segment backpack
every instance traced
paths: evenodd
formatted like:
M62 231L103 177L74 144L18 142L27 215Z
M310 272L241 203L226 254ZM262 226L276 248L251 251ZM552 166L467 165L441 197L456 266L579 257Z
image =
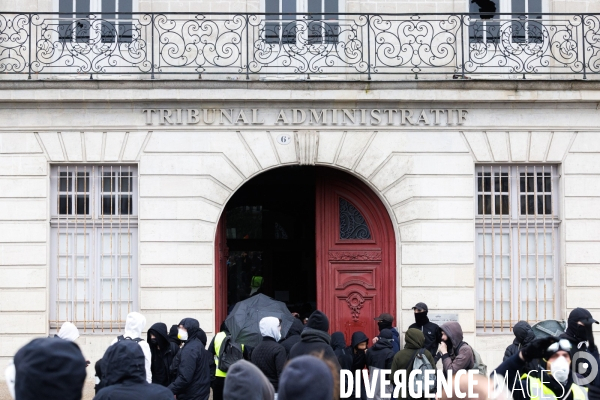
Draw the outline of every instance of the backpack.
M412 383L414 393L418 393L419 385L423 393L427 393L426 378L425 372L429 370L436 372L435 368L431 364L424 353L425 349L423 347L422 349L416 350L408 366L412 365L411 373L416 370L420 370L420 373L416 375L414 380ZM435 392L436 384L436 380L431 378L431 373L430 378L429 393ZM420 381L420 385L416 384Z
M458 347L455 352L458 353L458 349L464 344L465 344L470 347L473 353L474 359L474 364L472 368L470 369L473 369L478 370L478 374L485 376L487 376L487 365L483 363L482 359L479 353L471 346L467 343L466 342L462 342Z
M126 337L123 336L125 335L121 335L117 337L117 342L120 342L124 340L131 340L139 344L139 343L144 340L141 338L132 338L128 336Z
M224 372L227 372L230 366L243 358L243 353L242 346L232 340L231 335L226 335L221 344L219 351L218 358L219 362L218 369Z

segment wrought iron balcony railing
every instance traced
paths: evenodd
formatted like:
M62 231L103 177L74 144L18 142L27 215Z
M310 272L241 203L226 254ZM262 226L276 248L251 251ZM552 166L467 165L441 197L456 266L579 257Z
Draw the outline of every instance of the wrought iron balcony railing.
M412 79L430 75L439 78L473 78L480 77L506 79L530 76L559 79L591 78L600 75L600 14L362 14L342 13L333 15L289 14L157 13L99 14L86 15L47 13L0 13L0 74L7 78L19 75L29 77L83 75L92 77L137 75L153 79L177 74L203 78L208 76L232 79L381 79Z

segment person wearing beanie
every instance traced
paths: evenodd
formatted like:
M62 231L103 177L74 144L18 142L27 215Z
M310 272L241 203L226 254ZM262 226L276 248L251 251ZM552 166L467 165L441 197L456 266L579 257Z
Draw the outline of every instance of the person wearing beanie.
M422 302L419 302L412 308L416 322L412 324L408 328L420 329L423 333L425 338L425 347L433 356L437 353L440 342L441 335L440 328L438 325L430 321L428 317L428 308L426 304Z
M86 362L79 347L73 342L57 338L43 338L33 340L21 348L14 357L15 384L14 388L15 398L19 400L80 400L82 396L82 391L86 375Z
M146 381L145 372L145 358L142 349L134 341L124 340L109 347L102 358L102 370L106 372L104 376L105 386L95 395L94 400L173 400L173 393L165 387L157 384L150 384Z
M393 325L394 318L391 314L387 313L383 313L373 319L377 322L378 328L380 332L384 329L389 329L392 333L393 337L392 346L394 353L397 353L401 348L399 331L398 333L397 329ZM373 344L375 344L379 337L375 337L373 340Z
M265 317L260 320L259 325L260 332L263 338L262 342L255 347L251 355L251 362L258 367L270 381L277 393L278 387L280 377L287 359L287 354L284 347L279 342L281 335L281 323L279 319L275 317Z
M245 360L239 360L229 368L224 384L223 393L223 398L229 400L273 400L275 391L272 385L258 367L251 363Z
M278 396L278 400L332 400L334 397L334 378L330 369L324 361L314 356L304 355L294 359L286 366L281 377Z
M571 342L566 339L558 339L553 336L535 340L502 363L492 374L490 379L503 380L506 376L511 390L514 386L512 394L513 400L537 400L541 398L549 399L588 400L588 389L576 383L574 379L580 380L578 375L571 370ZM520 377L521 383L511 383L519 379L519 372L529 362L536 359L541 360L539 368Z
M525 321L519 321L513 326L513 331L515 338L512 344L507 347L502 361L505 361L513 355L519 352L523 348L530 344L534 340L536 339L535 333L529 323ZM540 360L533 360L526 365L520 373L521 374L526 373L537 368Z
M340 366L336 356L330 344L331 338L328 333L329 327L329 321L326 315L317 309L311 314L305 327L301 334L301 340L291 348L289 356L290 360L298 356L323 353L323 357L333 362L339 370Z
M207 339L205 333L200 327L198 320L191 318L185 318L180 321L178 337L184 344L176 356L171 367L171 373L175 375L173 382L168 387L179 400L208 400L210 393L210 385L214 360L212 356L205 347Z
M393 344L393 335L390 329L383 329L380 333L377 341L369 350L366 354L366 365L369 370L369 374L373 380L375 370L391 370L392 362L394 357ZM380 399L381 389L381 375L378 375L377 382L372 382L372 384L376 384L376 392L375 390L376 399ZM392 393L392 385L388 385L385 389L385 393ZM389 381L391 376L386 376Z

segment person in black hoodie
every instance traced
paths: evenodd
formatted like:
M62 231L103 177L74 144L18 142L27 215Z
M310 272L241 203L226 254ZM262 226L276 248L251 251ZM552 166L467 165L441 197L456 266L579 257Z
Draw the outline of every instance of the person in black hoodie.
M184 318L179 325L179 332L178 337L185 343L175 358L171 367L171 372L175 374L175 379L168 387L177 397L178 400L207 400L210 394L211 366L214 366L214 360L211 355L205 348L207 339L205 333L200 328L199 323L196 319L190 318Z
M591 313L586 309L577 307L571 311L568 318L566 332L560 335L560 339L566 339L570 341L572 346L571 357L574 358L575 353L582 351L594 355L593 353L597 351L592 330L593 323L598 324L598 321L594 319ZM591 372L591 365L582 358L579 358L576 362L577 366L573 369L586 378Z
M393 338L393 349L394 353L398 352L401 348L399 331L398 333L397 329L393 325L394 318L391 314L387 313L383 313L373 319L378 323L378 328L380 332L384 329L388 329L392 332ZM376 336L373 340L373 345L378 339Z
M503 359L504 362L513 355L517 353L536 339L535 333L527 321L519 321L514 325L513 330L515 337L513 343L506 348ZM537 369L540 360L535 359L527 363L525 367L520 371L520 375L528 373L529 371Z
M304 325L300 319L295 317L293 322L291 326L288 331L286 338L280 343L286 350L286 354L289 356L290 351L293 346L301 340L301 334L304 328Z
M169 331L168 337L169 335L169 340L173 343L174 343L179 347L181 347L182 342L181 341L178 337L178 326L176 325L172 325Z
M262 342L255 347L251 355L251 362L258 367L270 381L277 393L278 387L279 379L287 359L287 354L284 347L279 342L281 335L281 327L280 320L275 317L265 317L260 320L259 324L260 332L263 338Z
M419 302L413 308L415 323L411 324L409 328L419 329L423 332L425 339L425 347L433 356L437 353L441 338L441 334L440 327L436 324L429 321L428 315L428 308L425 303Z
M323 353L323 357L333 362L339 370L340 366L335 353L330 345L331 339L328 333L329 327L329 321L326 315L317 309L311 314L305 327L301 334L301 340L292 347L289 354L289 360L302 355L307 355Z
M345 336L342 332L334 332L331 336L331 345L336 355L341 368L342 369L350 370L352 367L352 360L353 362L352 354L347 348Z
M17 400L36 400L40 399L51 400L80 400L82 396L82 391L86 375L86 361L77 345L73 342L56 338L48 338L34 339L19 350L14 357L15 382L14 391ZM143 368L143 353L142 355L142 370Z
M141 348L136 342L125 340L116 343L108 348L102 359L102 370L107 372L104 375L105 387L98 392L93 400L173 400L173 394L170 390L160 385L155 384L151 384L146 381L145 364L145 357Z
M348 350L352 355L352 365L351 370L355 377L356 371L362 371L366 366L366 354L369 340L365 333L361 331L358 331L353 333L350 346ZM364 381L361 379L361 398L365 399L366 397L364 385ZM356 398L355 390L353 387L353 392L350 398Z
M151 353L151 361L152 383L159 384L163 386L168 386L171 382L170 367L179 350L179 346L169 340L166 324L160 322L155 324L147 331L147 341L150 347Z
M378 341L370 348L366 355L366 363L371 379L374 380L374 371L378 369L380 374L384 374L382 370L390 370L391 368L393 359L395 354L393 350L393 333L388 329L383 329L378 337ZM377 386L375 393L378 400L380 397L381 391L380 387L382 382L381 375L379 375L376 382ZM391 384L386 387L385 393L392 393L392 388ZM389 380L394 381L392 380L388 371L386 378Z

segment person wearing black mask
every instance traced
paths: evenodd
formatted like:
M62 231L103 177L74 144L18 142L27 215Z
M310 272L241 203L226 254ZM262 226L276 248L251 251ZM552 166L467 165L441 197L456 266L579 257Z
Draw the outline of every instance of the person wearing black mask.
M367 359L366 354L369 340L365 333L361 331L353 332L350 348L349 346L348 351L352 356L352 372L355 377L356 371L361 371L367 366L366 361ZM365 392L364 383L361 378L361 397L359 398L365 399ZM350 398L357 398L353 388L353 392Z
M523 348L527 347L528 345L536 339L535 333L527 321L519 321L514 325L513 330L515 337L513 343L506 348L503 360L504 362ZM524 368L520 371L520 376L536 369L540 363L540 360L535 359L526 363Z
M592 329L593 323L598 324L599 322L593 318L591 313L587 309L581 308L576 308L571 311L568 318L566 332L561 334L559 338L569 340L572 346L571 357L574 358L575 353L582 351L593 355L597 355L597 349L594 340ZM591 366L583 358L577 359L575 371L586 378L591 372Z
M170 372L170 367L174 358L179 350L179 346L175 343L170 341L168 336L166 324L160 322L155 324L148 330L147 337L147 341L149 344L151 352L151 361L152 383L167 386L172 382Z
M441 337L440 327L436 324L429 321L428 315L428 308L425 303L419 302L412 308L414 312L415 322L409 326L409 329L414 328L422 331L425 338L425 347L432 355L436 355Z
M394 318L391 314L387 313L382 313L377 317L373 319L377 322L380 333L384 329L389 329L392 333L393 338L392 341L392 349L395 355L401 348L400 343L399 333L393 325ZM378 337L373 339L373 344L377 343Z

